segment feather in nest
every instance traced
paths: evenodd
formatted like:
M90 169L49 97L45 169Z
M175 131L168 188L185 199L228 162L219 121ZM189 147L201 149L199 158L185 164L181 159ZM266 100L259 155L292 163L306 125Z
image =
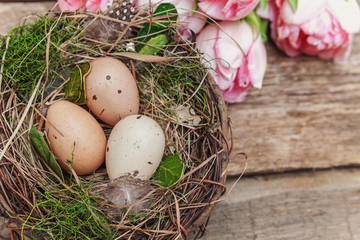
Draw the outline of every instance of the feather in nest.
M100 19L89 19L85 27L84 36L88 38L93 39L100 41L107 42L115 41L119 36L123 32L127 26L127 24L114 21L110 20ZM105 13L105 15L114 19L129 23L136 14L137 12L134 1L132 0L110 0L107 4L109 8ZM134 37L134 30L131 26L123 37L124 39Z
M98 193L104 196L108 203L118 206L122 206L135 203L141 200L150 192L154 189L149 180L142 180L131 175L125 175L111 181L104 189ZM148 201L146 201L135 205L131 207L130 212L136 212L140 210L148 209L151 203ZM121 214L122 209L110 207L108 208L108 212L110 215L117 216Z

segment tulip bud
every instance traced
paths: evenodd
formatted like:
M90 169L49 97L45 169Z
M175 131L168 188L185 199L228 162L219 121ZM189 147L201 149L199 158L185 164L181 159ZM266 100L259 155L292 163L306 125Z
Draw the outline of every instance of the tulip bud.
M310 55L316 55L327 60L332 58L338 61L344 61L350 55L354 34L359 32L360 28L360 10L356 0L298 0L296 12L288 1L278 1L272 0L268 2L265 11L260 8L256 11L259 15L270 20L271 36L277 46L285 52L289 56L294 57L304 53Z
M254 10L260 0L199 0L198 4L200 9L212 18L218 20L238 20L247 16L250 12Z
M210 73L222 91L225 101L230 102L240 102L244 100L251 86L261 89L263 78L265 73L267 62L266 50L261 38L254 35L259 33L246 21L222 21L219 26L213 25L209 25L203 29L197 37L197 47L204 55L204 62Z

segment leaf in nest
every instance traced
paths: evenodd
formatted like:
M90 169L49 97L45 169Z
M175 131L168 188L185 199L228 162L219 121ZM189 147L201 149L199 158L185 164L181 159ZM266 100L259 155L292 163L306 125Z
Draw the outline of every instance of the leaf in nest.
M72 102L76 102L76 100L80 97L81 91L81 85L82 87L81 78L81 70L79 66L75 66L71 72L69 79L69 80L65 86L65 98L70 101Z
M143 28L139 31L138 36L138 41L142 43L135 46L136 53L137 52L139 53L144 46L145 43L148 42L150 38L157 36L155 35L161 34L164 32L164 28L158 27L160 26L155 26L154 23L150 24L149 23L145 23Z
M86 104L85 77L90 73L91 67L90 63L88 62L86 63L85 63L80 66L76 65L70 74L70 77L68 82L65 86L65 98L70 101L76 103L80 105Z
M168 188L178 183L180 180L183 174L185 166L182 162L181 158L179 154L169 154L163 159L154 175L153 180L154 180L156 185L163 187L167 187Z
M91 68L91 64L88 62L84 63L80 66L82 76L81 77L82 81L81 94L80 98L78 102L79 105L86 104L86 94L85 81L87 76L90 72Z
M29 137L32 144L38 154L49 167L64 181L64 179L62 171L60 167L56 161L54 156L51 152L43 137L43 133L37 130L35 126L32 126L29 133Z
M142 49L139 52L139 54L154 55L156 54L168 43L169 39L166 35L167 34L160 34L152 38L148 41L146 45L144 45Z
M153 17L162 17L159 19L163 22L155 23L154 24L164 28L166 28L171 22L175 23L177 20L177 15L178 13L174 5L170 3L161 3L156 9L153 15Z
M153 15L154 19L156 16L157 20L151 23L145 23L143 28L139 31L138 36L138 41L142 43L135 46L135 51L140 52L144 46L145 43L148 43L151 38L153 38L160 34L164 34L164 32L167 28L170 23L172 22L176 22L177 20L177 11L174 5L169 3L163 3L158 6Z

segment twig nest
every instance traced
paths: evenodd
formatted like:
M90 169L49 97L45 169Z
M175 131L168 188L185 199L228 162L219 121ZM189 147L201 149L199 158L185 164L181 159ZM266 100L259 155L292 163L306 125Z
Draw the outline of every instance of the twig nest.
M131 115L119 121L112 130L108 142L106 150L106 167L108 175L110 179L115 179L119 177L129 175L142 180L149 180L160 164L165 148L165 139L163 131L158 123L146 116L142 115Z
M117 42L85 38L83 32L95 18L102 23L121 22L102 15L69 13L59 15L56 13L41 17L33 27L25 26L10 35L11 39L48 39L29 46L29 41L11 41L6 53L2 86L4 94L0 106L0 127L4 132L0 136L6 144L0 170L3 176L0 180L2 195L6 197L2 203L7 218L18 219L19 223L11 231L19 237L27 234L22 231L24 222L33 236L46 236L43 238L134 239L185 239L194 231L200 235L206 230L206 224L214 206L226 189L224 185L230 147L227 138L228 122L225 105L220 91L201 63L202 58L191 45L178 41L171 28L166 29L170 41L154 56L144 58L135 54L118 54L124 51L130 42L136 47L142 42L146 44L145 38L119 39L119 33L115 34ZM57 132L54 127L65 136L78 135L90 141L88 134L100 126L85 127L78 114L69 114L70 107L62 110L58 117L51 117L51 105L44 130L41 111L46 102L64 98L68 92L85 104L83 90L89 73L86 61L105 54L115 56L128 66L132 65L140 97L139 112L144 115L116 116L117 123L101 124L103 140L86 143L87 160L91 160L97 155L92 152L101 145L107 166L80 178L64 173L64 181L60 180L36 151L27 134L29 129L41 129L49 139ZM55 150L53 140L48 141L53 152L58 158L66 152L65 160L73 160L73 167L78 174L83 174L76 169L80 149L84 148L80 139L67 139L63 143L67 150ZM78 68L76 81L81 83L79 88L64 89L62 80L61 86L47 95L45 90L54 88L53 79L65 80L74 64ZM21 80L21 86L35 85L27 79L36 79L41 87L33 92L33 102L26 103L26 95L19 97L25 92L15 91L11 86ZM163 22L152 17L135 14L132 23L138 27ZM97 124L101 123L101 111L106 112L109 104L103 103L98 112L77 106L88 115L94 113ZM124 90L109 84L106 89L117 95L124 95ZM76 127L68 127L67 132L53 123L58 121L62 124L72 121ZM31 72L35 69L42 69L49 65L49 70L24 77L20 74ZM107 83L121 74L113 73L109 81L105 73L99 75L99 79ZM100 101L100 92L90 93L86 99ZM166 159L175 159L180 165L174 168L166 164ZM20 60L18 49L31 49L35 46L34 51L26 52ZM53 25L51 38L46 38L49 24ZM130 209L146 209L138 214L132 214ZM107 145L104 141L104 133L109 136ZM46 56L40 49L50 49ZM157 168L163 171L157 171L153 179L149 180ZM18 133L14 133L14 126L19 126ZM46 61L36 61L43 55ZM145 200L151 206L139 204ZM93 28L95 33L104 29ZM175 154L179 158L166 158ZM165 159L158 168L163 155ZM115 100L116 105L123 100ZM105 170L111 179L106 178ZM49 51L54 48L60 51Z

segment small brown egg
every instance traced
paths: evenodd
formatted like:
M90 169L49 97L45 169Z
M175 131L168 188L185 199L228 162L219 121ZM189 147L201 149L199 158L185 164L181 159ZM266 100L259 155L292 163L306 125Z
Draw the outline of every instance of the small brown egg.
M89 74L86 78L86 83L87 105L92 112L100 119L109 125L113 126L121 119L129 115L137 114L139 109L139 95L137 85L135 80L129 69L120 61L116 59L108 57L104 57L102 58L97 58L91 62L91 69Z
M102 165L105 159L106 139L104 132L99 124L91 114L76 104L66 101L61 100L51 105L48 110L46 118L45 130L49 141L51 150L57 159L60 165L64 170L69 171L69 168L67 164L68 161L72 162L72 167L78 175L82 175L89 174Z

